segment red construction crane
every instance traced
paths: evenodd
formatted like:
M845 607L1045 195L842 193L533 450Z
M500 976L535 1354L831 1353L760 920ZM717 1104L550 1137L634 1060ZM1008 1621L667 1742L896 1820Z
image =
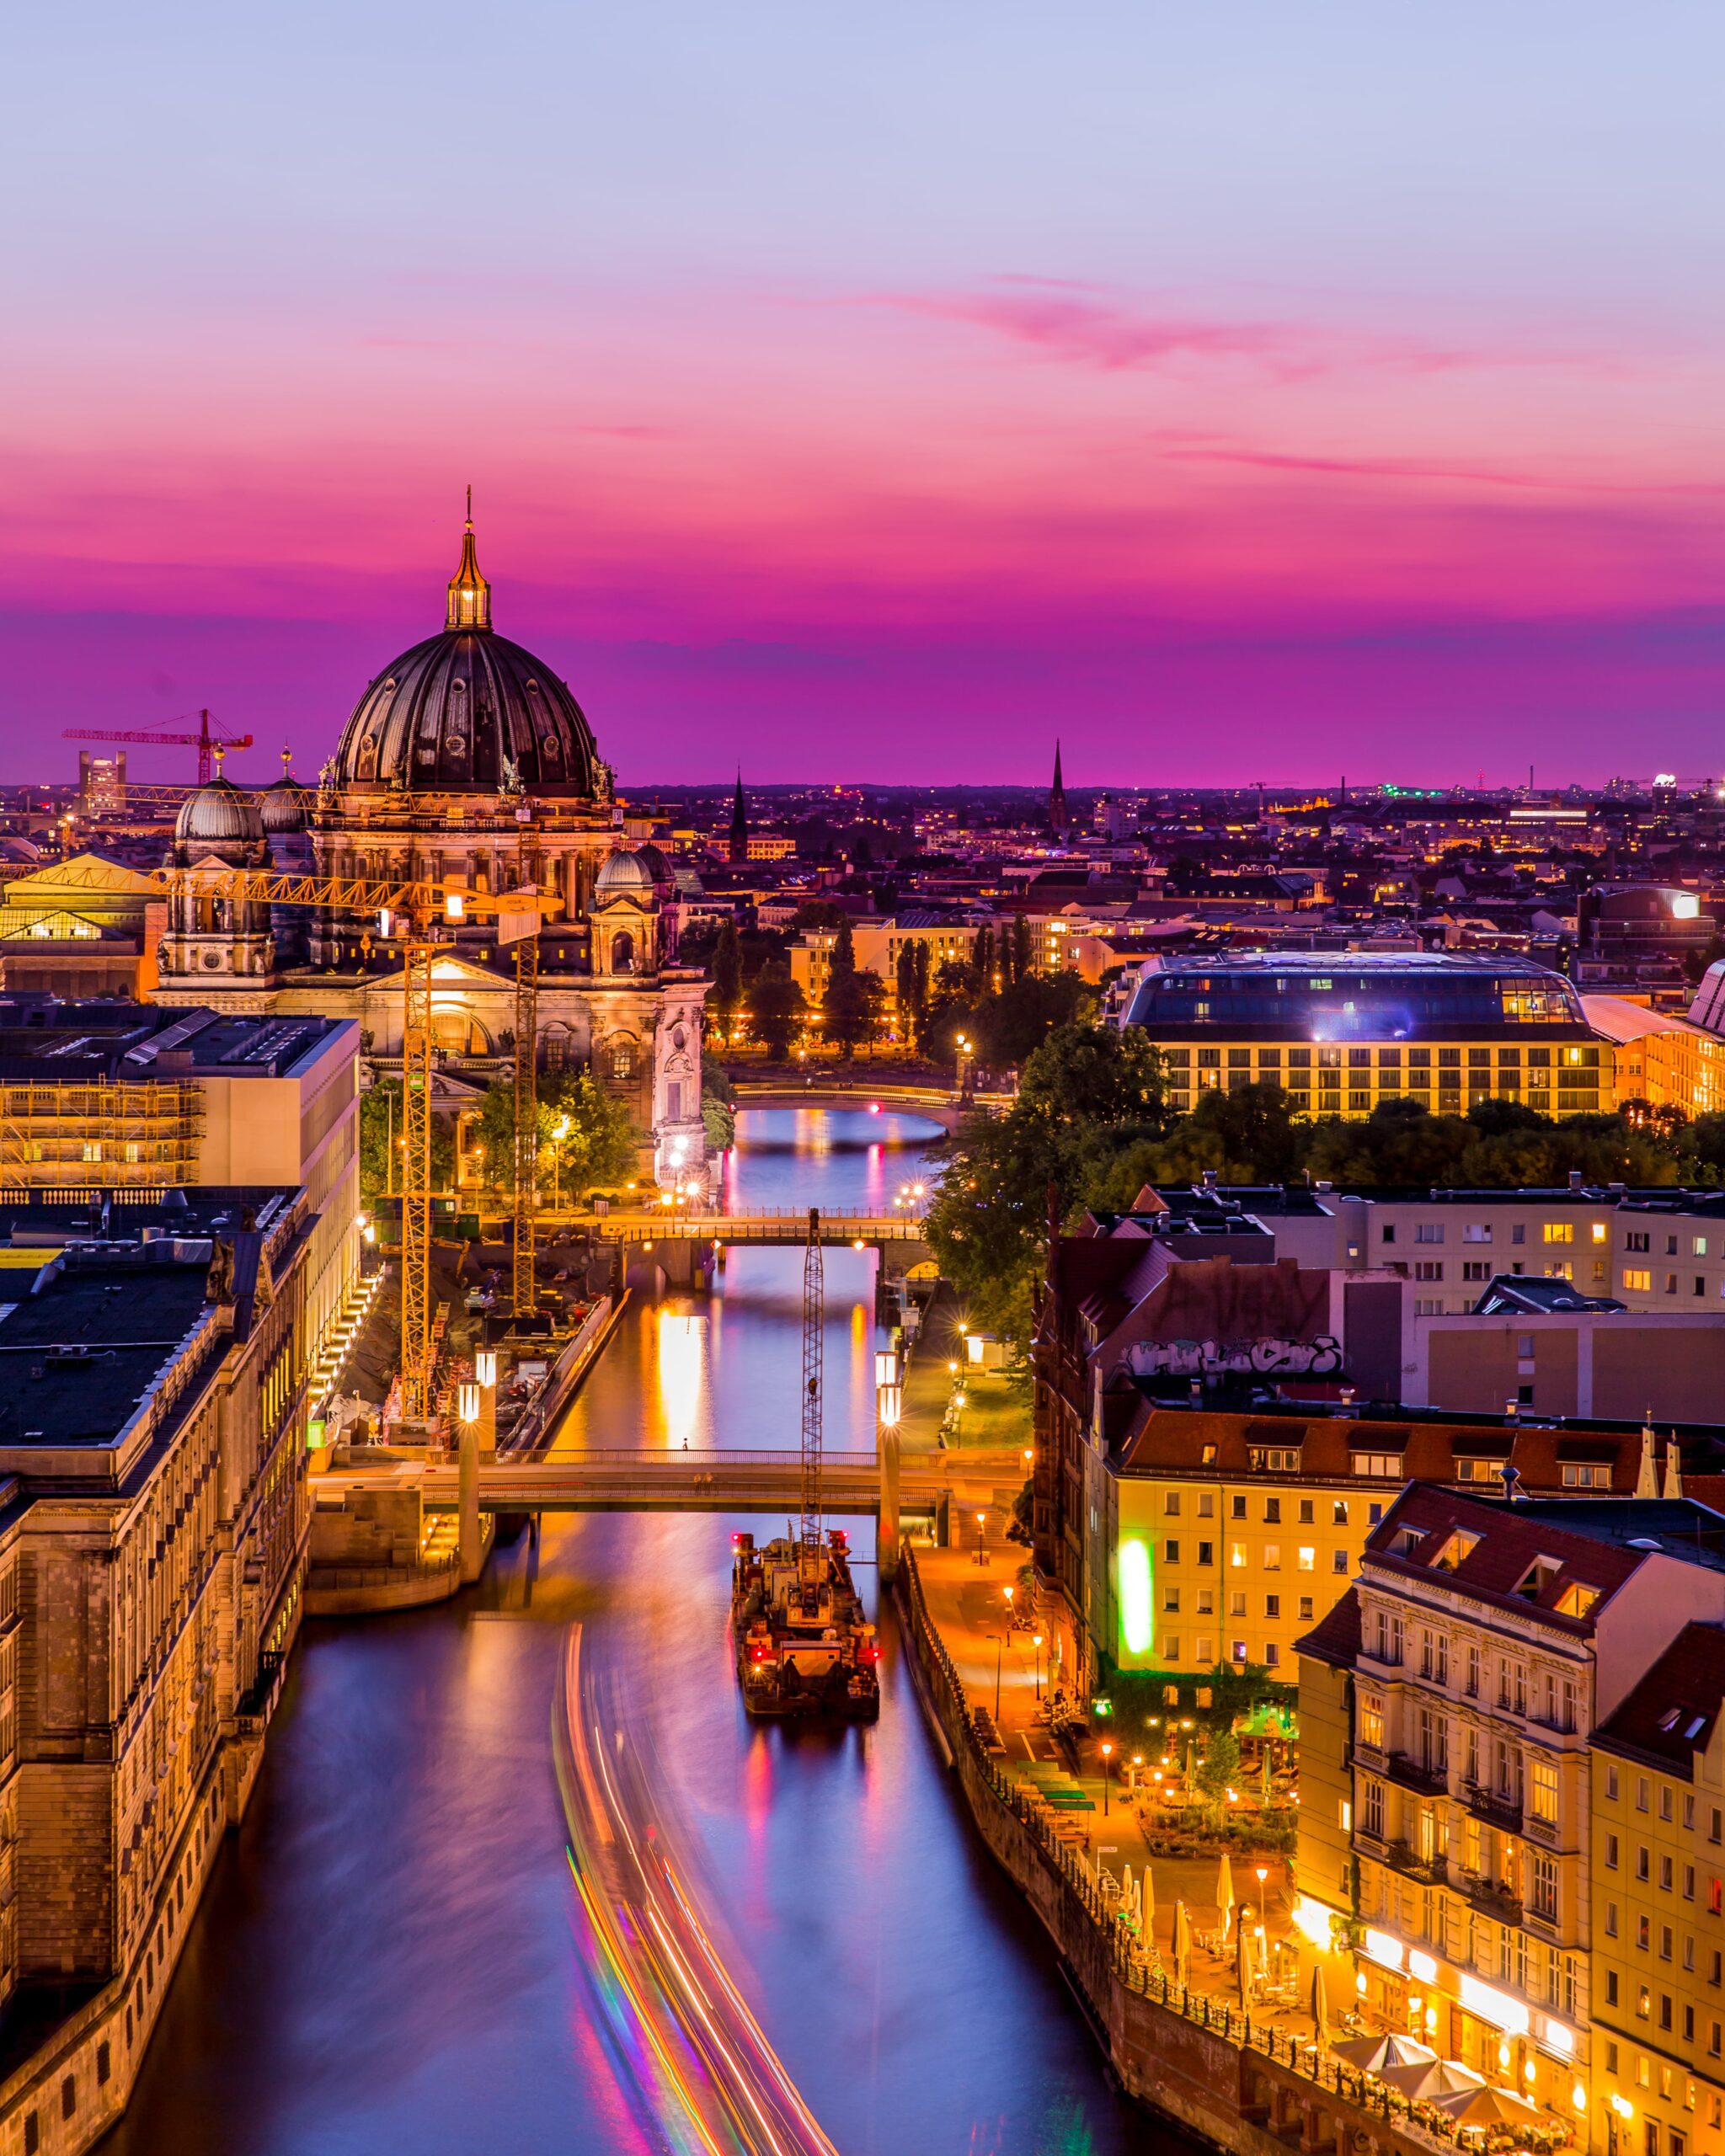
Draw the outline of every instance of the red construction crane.
M198 750L197 782L200 787L209 783L213 770L212 755L216 749L238 750L254 745L251 734L234 736L218 728L212 734L210 712L206 709L196 713L200 727L197 733L86 728L64 729L62 739L150 745L191 745Z

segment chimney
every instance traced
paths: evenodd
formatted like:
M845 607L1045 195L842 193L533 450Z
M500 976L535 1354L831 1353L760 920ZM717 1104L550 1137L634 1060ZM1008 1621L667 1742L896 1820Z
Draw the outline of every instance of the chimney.
M1580 1193L1584 1187L1583 1178L1580 1171L1573 1169L1568 1172L1568 1188L1573 1193Z
M1202 1171L1203 1187L1206 1193L1214 1193L1218 1187L1219 1171L1213 1168L1206 1168Z

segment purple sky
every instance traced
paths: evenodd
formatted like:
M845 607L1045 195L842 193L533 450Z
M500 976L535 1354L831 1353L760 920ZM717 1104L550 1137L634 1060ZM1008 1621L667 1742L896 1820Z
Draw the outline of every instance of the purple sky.
M1716 7L1241 5L804 8L309 6L288 13L169 5L142 16L102 1L16 25L4 161L23 218L8 234L0 531L0 778L65 774L68 725L157 725L200 703L260 741L235 774L268 777L284 739L314 769L368 677L438 622L470 479L499 622L569 678L625 783L750 776L1042 780L1058 732L1072 782L1519 779L1725 770L1725 432L1720 15ZM138 775L184 776L184 753L143 752Z

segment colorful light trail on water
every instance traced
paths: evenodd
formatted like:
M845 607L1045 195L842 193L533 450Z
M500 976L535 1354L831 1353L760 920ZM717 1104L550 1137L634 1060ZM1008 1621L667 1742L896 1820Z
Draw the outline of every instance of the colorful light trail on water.
M617 2079L651 2141L682 2156L837 2156L759 2025L715 1948L652 1796L650 1780L627 1736L618 1690L600 1663L584 1657L581 1626L571 1625L553 1723L554 1753L569 1839L568 1857L576 1896L576 1935L600 2025Z

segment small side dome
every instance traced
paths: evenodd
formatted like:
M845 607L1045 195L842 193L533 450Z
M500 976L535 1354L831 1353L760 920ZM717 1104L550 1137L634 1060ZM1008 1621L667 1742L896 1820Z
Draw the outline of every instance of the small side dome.
M270 835L291 835L304 831L315 797L291 775L291 751L282 750L283 775L261 792L258 802L264 832Z
M218 776L189 796L178 812L174 835L176 845L248 843L264 836L264 822L255 801L225 779Z
M626 894L653 898L654 887L652 868L638 852L622 848L611 853L601 867L595 883L595 896L601 899Z

